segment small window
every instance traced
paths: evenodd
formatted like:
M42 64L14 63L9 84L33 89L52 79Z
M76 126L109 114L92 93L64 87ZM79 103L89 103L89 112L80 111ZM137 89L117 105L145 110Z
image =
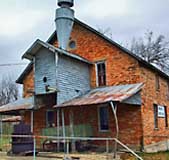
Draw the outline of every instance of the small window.
M168 119L167 112L167 108L168 107L164 106L165 112L165 126L167 129L168 125Z
M76 41L72 40L70 40L68 45L70 49L75 49L76 47Z
M54 118L54 113L56 112L52 111L47 111L46 114L46 123L47 127L53 127L55 123Z
M102 107L100 107L99 110L99 127L100 131L108 131L109 130L108 115L108 107L106 106Z
M155 79L156 90L158 91L160 88L159 76L156 74Z
M155 129L158 128L158 107L155 103L154 105L154 127Z
M106 84L106 69L105 62L100 62L96 64L97 79L97 86L105 86Z
M167 83L167 92L166 97L167 95L167 100L169 100L169 80Z

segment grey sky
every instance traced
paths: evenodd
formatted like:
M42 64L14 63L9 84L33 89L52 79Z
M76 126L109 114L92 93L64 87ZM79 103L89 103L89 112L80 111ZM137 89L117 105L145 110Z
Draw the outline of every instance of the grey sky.
M122 42L124 44L131 41L132 37L137 37L142 36L147 30L151 30L158 34L163 34L169 41L169 0L103 0L75 0L75 5L76 17L81 20L95 28L111 28L112 34L113 39L118 42ZM56 0L1 0L0 3L0 64L5 63L10 63L21 62L21 56L28 47L38 38L43 40L47 40L51 33L54 31L55 27L54 21L56 5ZM13 74L14 78L18 76L23 69L23 65L22 67L0 67L0 71L1 75L9 72Z

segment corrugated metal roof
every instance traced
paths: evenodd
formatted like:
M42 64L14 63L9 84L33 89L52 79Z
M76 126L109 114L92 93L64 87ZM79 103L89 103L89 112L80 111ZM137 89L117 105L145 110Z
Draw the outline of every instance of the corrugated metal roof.
M3 117L2 122L19 122L23 119L22 118L21 116L14 116L10 117L4 118Z
M3 113L12 111L23 110L27 110L32 109L34 105L33 106L34 98L32 97L28 97L30 98L26 98L20 99L14 102L4 105L0 107L0 113Z
M122 85L114 86L102 87L93 89L88 93L80 97L78 97L74 99L59 105L53 106L56 107L60 107L75 106L88 105L95 104L99 104L114 101L121 102L129 98L134 95L140 91L143 85L143 83L136 83L138 84L134 84Z

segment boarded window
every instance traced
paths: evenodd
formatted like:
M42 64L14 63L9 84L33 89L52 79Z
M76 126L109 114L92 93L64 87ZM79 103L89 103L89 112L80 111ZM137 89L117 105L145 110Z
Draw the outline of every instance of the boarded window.
M158 107L155 103L154 106L154 128L158 128Z
M168 107L164 106L165 110L165 127L168 127L168 119L167 112L167 108Z
M106 106L102 107L100 107L99 110L99 128L101 131L105 131L109 130L108 115L108 107Z
M159 76L156 74L155 76L155 80L156 90L159 90L160 88Z
M47 111L46 114L46 123L47 127L51 127L55 124L54 119L55 112L53 111Z
M100 62L96 64L97 70L97 78L98 86L105 86L106 84L106 69L105 62Z

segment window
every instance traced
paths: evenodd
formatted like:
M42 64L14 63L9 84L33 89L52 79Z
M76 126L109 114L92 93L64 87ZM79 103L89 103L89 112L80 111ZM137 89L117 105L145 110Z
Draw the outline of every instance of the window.
M154 128L158 128L158 107L155 103L154 106Z
M75 49L76 47L76 41L72 40L70 40L68 45L70 49Z
M159 76L156 74L155 76L155 80L156 90L159 90L160 88Z
M168 107L164 106L165 112L165 126L167 129L168 125L168 119L167 112L167 108Z
M167 83L167 92L166 97L167 95L167 100L169 100L169 80Z
M96 72L97 78L96 76L97 80L97 86L105 86L106 84L106 69L105 62L98 62L96 65Z
M106 106L102 107L99 107L99 127L100 131L105 131L109 130L108 115L108 107Z
M54 123L55 125L54 118L54 113L56 112L52 111L47 111L46 114L46 123L47 127L53 127Z

